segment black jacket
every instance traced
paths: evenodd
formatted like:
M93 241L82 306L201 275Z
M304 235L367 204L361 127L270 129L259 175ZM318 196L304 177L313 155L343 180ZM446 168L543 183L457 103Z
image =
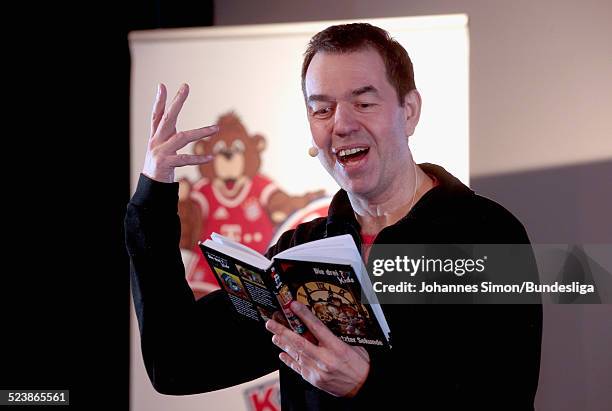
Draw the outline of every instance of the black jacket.
M137 190L128 206L126 218L126 241L131 260L132 289L141 335L141 343L146 369L156 390L168 394L186 394L206 392L241 383L280 369L282 410L405 409L491 409L532 410L539 376L542 312L540 305L383 305L383 310L393 334L393 350L389 352L370 351L371 369L367 381L353 399L336 398L315 388L278 360L278 350L271 342L271 336L262 325L238 317L223 291L218 290L196 301L186 282L179 252L180 225L177 213L178 183L166 184L155 182L141 175ZM479 196L439 166L422 164L421 169L437 178L438 184L421 198L406 217L378 234L374 244L454 244L458 243L493 244L517 244L530 242L521 223L497 203ZM320 218L285 233L268 252L268 258L289 247L316 239L347 233L360 245L359 228L346 193L341 189L334 197L327 218ZM193 356L195 346L209 355Z

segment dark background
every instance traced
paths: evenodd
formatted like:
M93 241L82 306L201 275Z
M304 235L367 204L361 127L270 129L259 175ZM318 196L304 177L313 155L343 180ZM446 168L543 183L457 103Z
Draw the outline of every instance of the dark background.
M20 9L7 10L3 21L17 23L11 35L5 37L4 66L12 72L4 78L4 99L10 106L5 118L2 170L7 186L3 197L6 243L2 273L0 322L2 326L0 358L0 389L69 389L71 408L127 410L129 406L129 263L123 242L123 218L129 197L129 101L130 61L127 34L130 30L213 25L213 0L190 2L182 0L141 0L133 2L94 2L39 4L23 4Z

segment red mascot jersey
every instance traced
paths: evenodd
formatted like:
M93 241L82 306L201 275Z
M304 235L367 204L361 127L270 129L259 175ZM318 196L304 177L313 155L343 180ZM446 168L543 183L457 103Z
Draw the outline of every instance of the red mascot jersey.
M202 218L201 241L207 239L212 233L216 232L239 242L263 254L267 251L274 232L274 226L265 208L269 197L277 188L273 182L263 175L255 175L251 181L246 183L235 197L227 198L209 181L204 179L196 183L190 196L200 204L202 211ZM199 248L196 246L191 257L195 260L186 263L187 280L194 291L208 291L218 288L218 284Z

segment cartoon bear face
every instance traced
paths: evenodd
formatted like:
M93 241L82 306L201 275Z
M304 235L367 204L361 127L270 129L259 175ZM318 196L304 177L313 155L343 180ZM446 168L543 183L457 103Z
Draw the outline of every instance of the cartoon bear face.
M199 141L195 144L194 153L200 155L211 154L215 157L212 162L198 166L202 176L210 180L220 179L227 182L239 180L243 176L251 178L258 173L261 163L261 153L265 148L265 138L259 134L249 135L245 127L235 113L231 112L221 116L218 121L219 132L208 139Z

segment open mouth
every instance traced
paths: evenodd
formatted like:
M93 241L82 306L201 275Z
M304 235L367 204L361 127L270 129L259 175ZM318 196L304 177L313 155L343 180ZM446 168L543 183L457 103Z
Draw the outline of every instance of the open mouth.
M345 165L359 161L365 157L369 151L369 147L354 147L350 148L342 149L336 152L336 156L339 162L343 165Z

